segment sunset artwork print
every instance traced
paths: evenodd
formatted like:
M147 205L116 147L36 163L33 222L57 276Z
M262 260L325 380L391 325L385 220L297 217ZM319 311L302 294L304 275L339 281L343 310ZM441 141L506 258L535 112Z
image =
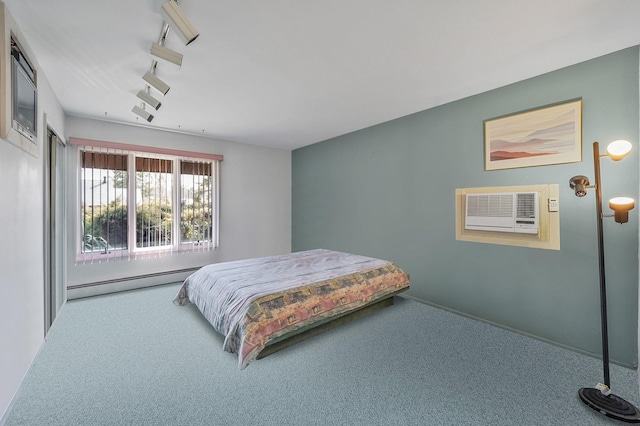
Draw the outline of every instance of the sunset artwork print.
M578 100L507 116L484 121L485 141L485 170L494 170L577 162L581 161L582 150L581 117L582 100Z

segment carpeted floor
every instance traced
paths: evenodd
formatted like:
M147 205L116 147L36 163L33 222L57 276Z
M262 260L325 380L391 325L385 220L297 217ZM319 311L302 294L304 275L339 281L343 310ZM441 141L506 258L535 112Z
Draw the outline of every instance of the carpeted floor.
M222 351L222 336L215 333L193 305L178 307L171 303L179 285L170 285L69 302L65 305L25 380L5 426L72 425L492 425L608 425L623 423L606 418L585 406L577 397L579 387L594 386L601 378L601 361L403 298L396 298L395 305L255 362L239 371L236 356ZM612 365L611 379L615 393L638 405L636 371Z

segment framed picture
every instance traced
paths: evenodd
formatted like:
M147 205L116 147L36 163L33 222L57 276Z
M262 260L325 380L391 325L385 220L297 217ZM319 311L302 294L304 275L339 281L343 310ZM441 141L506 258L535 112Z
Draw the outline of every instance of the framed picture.
M582 139L581 122L582 100L578 99L562 103L486 120L484 122L485 154L485 170L495 170L556 164L578 162L582 161Z

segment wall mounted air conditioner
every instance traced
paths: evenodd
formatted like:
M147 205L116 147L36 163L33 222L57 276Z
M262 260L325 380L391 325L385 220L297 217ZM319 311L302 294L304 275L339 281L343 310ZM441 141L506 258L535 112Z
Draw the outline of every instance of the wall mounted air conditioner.
M539 192L503 192L501 193L488 193L466 194L465 229L516 233L539 234Z

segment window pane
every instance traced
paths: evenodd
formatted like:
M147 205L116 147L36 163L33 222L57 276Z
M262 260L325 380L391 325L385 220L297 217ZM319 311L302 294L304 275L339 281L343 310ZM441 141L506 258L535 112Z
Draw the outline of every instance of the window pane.
M117 250L127 250L127 157L122 155L92 152L81 152L81 197L81 208L82 228L81 253L105 253Z
M36 93L34 87L25 75L23 70L17 67L14 76L15 81L13 91L14 89L13 109L14 113L13 118L30 133L35 135L36 131Z
M136 157L136 244L137 248L168 246L172 245L173 210L172 206L173 192L172 160Z
M195 244L212 241L213 219L213 189L212 164L208 162L194 162L182 161L180 178L181 180L181 198L180 202L181 212L181 220L180 224L181 234L181 242Z
M13 38L11 38L12 72L12 93L13 127L17 130L29 137L36 137L36 109L37 95L35 74L33 69L24 56L19 46Z

